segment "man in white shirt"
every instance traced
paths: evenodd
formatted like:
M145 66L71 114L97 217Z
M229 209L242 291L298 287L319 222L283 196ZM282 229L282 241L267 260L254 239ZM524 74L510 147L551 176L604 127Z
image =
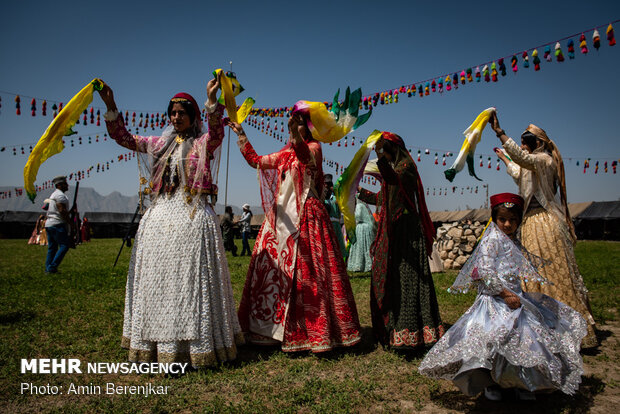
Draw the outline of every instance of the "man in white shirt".
M253 215L250 209L250 204L243 204L243 212L241 217L239 220L239 224L241 225L242 239L242 251L240 255L242 256L246 254L246 250L248 256L252 254L249 244L249 238L251 234L251 220Z
M70 246L69 231L70 220L69 211L69 201L67 197L64 193L68 190L68 184L65 176L57 176L52 181L56 188L55 192L45 201L48 202L47 219L45 225L48 241L48 252L46 262L46 273L56 273L59 266Z

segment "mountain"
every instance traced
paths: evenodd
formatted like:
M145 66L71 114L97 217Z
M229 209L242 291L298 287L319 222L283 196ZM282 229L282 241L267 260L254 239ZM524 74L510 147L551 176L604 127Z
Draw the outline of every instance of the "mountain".
M115 191L105 196L101 195L93 188L80 186L77 202L78 208L81 213L90 212L110 212L133 213L138 202L138 196L126 196L117 191ZM25 194L18 197L15 196L15 187L4 186L0 188L0 192L7 191L11 191L13 197L5 199L0 199L0 211L31 211L42 212L41 207L45 198L52 194L52 189L47 190L38 195L33 205ZM66 195L72 203L75 187L70 187ZM258 206L251 206L251 209L254 214L262 214L262 207ZM224 211L224 206L218 203L215 207L216 214L222 214ZM240 215L242 211L241 207L232 206L235 215Z

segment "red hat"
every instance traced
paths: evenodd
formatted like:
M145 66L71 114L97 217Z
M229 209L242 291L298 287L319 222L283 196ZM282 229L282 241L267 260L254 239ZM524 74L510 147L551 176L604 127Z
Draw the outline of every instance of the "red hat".
M198 105L194 98L189 94L188 93L180 92L182 93L177 93L171 100L171 102L175 102L188 101L192 106L195 112L197 118L200 119L200 110Z
M490 196L491 208L497 207L496 206L504 203L507 208L511 208L514 205L518 205L522 210L524 207L524 199L519 195L511 193L501 193Z

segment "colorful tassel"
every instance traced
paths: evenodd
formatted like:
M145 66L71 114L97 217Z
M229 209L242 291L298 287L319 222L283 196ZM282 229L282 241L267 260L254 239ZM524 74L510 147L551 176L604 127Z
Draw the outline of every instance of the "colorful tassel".
M425 86L425 96L428 96L430 93L430 82L427 82Z
M614 30L611 24L612 23L610 23L606 30L607 38L609 42L609 46L614 46L616 43L614 35Z
M472 68L468 68L466 71L467 77L468 82L472 82L473 81L472 72Z
M47 107L47 103L46 100L43 100L42 105L42 116L46 116Z
M480 67L478 66L475 71L476 82L480 82L481 80L481 74Z
M595 29L593 33L593 45L597 51L599 51L598 50L600 46L600 35L597 29Z
M547 45L544 50L544 54L543 57L546 61L551 62L552 60L551 54L551 50L549 45Z
M567 44L568 54L569 59L574 59L575 57L574 41L571 39L570 39Z
M582 54L586 54L588 53L588 49L585 35L582 33L579 40L580 41L580 45L579 46Z
M529 59L527 51L525 51L522 53L523 67L524 68L529 68Z
M434 164L437 165L438 165L438 153L435 153L435 157Z
M501 57L498 61L499 66L499 70L501 74L501 76L506 76L506 68L503 57L502 59Z
M489 82L490 80L489 69L488 65L485 65L483 68L483 73L485 82Z
M20 99L19 95L16 95L15 99L16 105L16 115L21 115L21 110L20 103L21 99Z
M495 62L493 62L491 66L491 78L493 82L497 82L498 78L497 66Z
M466 82L466 74L464 70L460 73L460 80L461 84L465 84Z
M36 101L34 97L31 102L31 114L33 117L36 116Z
M446 85L446 90L449 91L452 89L451 84L451 78L449 74L445 79Z
M458 87L459 77L457 73L454 73L452 79L452 81L454 89L458 89Z
M518 60L516 56L517 55L513 55L513 56L511 59L511 64L512 70L515 74L518 70Z
M561 46L559 42L557 42L555 46L555 54L557 62L562 62L565 60L563 54L562 49L561 51Z
M440 78L438 80L438 89L439 93L443 93L443 80L444 79Z
M538 57L538 53L537 49L534 49L534 51L532 53L533 60L535 71L539 71L540 69L540 58Z

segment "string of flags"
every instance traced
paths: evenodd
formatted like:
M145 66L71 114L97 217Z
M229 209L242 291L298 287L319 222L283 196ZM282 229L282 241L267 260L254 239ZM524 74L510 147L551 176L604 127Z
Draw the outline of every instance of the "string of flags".
M530 66L530 56L535 71L540 71L542 62L539 56L539 49L542 49L543 59L550 64L554 59L559 63L566 61L562 48L564 41L569 60L575 59L575 47L576 43L574 39L578 39L579 50L583 56L587 55L589 51L586 34L592 33L591 38L591 45L598 51L602 44L599 29L605 28L605 24L592 29L583 31L579 33L535 47L512 53L499 58L420 81L415 81L385 90L376 92L363 96L359 107L367 110L377 106L398 103L399 97L405 94L409 98L417 95L421 98L436 93L441 94L445 91L455 91L468 83L497 82L502 77L507 76L508 70L506 63L509 59L510 69L515 75L520 70L527 70ZM257 116L270 117L286 117L290 116L291 107L274 107L272 108L254 108L250 114ZM605 31L609 47L616 46L613 24L620 20L615 20L608 25ZM324 102L327 107L331 110L331 103Z
M451 194L460 195L464 195L465 193L474 194L478 194L479 186L468 186L464 187L458 186L452 186L448 187L440 187L426 188L426 196L446 196Z
M91 165L87 168L74 171L67 175L67 181L81 181L85 179L90 178L91 174L99 173L103 173L110 170L111 165L118 164L122 162L128 162L136 157L136 152L127 152L129 153L120 154L114 158ZM24 195L24 188L17 187L12 190L0 191L0 200ZM35 185L36 192L40 192L46 190L50 190L54 188L54 186L51 179Z
M281 143L286 143L288 139L287 127L285 129L285 121L269 117L249 116L247 120L248 125ZM432 156L434 165L447 166L447 159L455 155L447 150L418 147L413 146L408 148L413 158L420 162L422 161L422 157ZM501 164L499 158L494 154L479 154L478 164L480 168L494 169L499 172ZM353 136L346 137L336 143L330 143L331 146L356 150L356 141L358 146L364 142L363 138ZM604 171L608 172L607 165L612 166L613 173L615 174L617 165L620 159L608 158L599 159L605 167ZM335 169L337 173L342 173L345 167L337 162L329 161L328 166ZM584 163L584 168L583 172L586 173L589 167L589 162L593 159L588 157ZM580 166L580 161L577 159L566 157L565 161L569 162L576 161L576 166ZM594 168L593 172L598 174L598 168ZM600 161L595 161L597 166Z
M576 47L584 57L590 52L588 37L591 45L597 52L603 44L599 30L604 31L608 47L616 46L615 33L612 25L620 21L619 19L605 25L601 25L542 45L511 53L498 58L423 80L415 81L363 96L359 108L368 109L382 105L397 103L402 95L409 97L417 96L421 98L433 94L454 91L469 83L496 82L510 71L517 75L519 70L526 70L533 66L534 71L540 71L543 60L550 63L554 60L558 63L565 62L566 58L563 50L567 51L568 60L576 59ZM125 110L124 117L127 125L131 117L132 124L138 123L140 128L154 128L158 125L163 128L167 121L166 114L155 111L126 110ZM0 91L5 94L14 96L16 114L21 116L21 96L30 100L30 112L33 117L39 110L42 116L46 116L48 101L52 104L53 117L62 109L63 102L49 100ZM256 116L276 118L289 117L292 107L275 107L253 108L249 114ZM82 121L85 125L89 121L100 125L101 107L92 107L84 111ZM332 102L324 102L330 111ZM2 99L0 95L0 110L2 107ZM37 100L42 103L38 108ZM542 51L542 61L540 56Z

